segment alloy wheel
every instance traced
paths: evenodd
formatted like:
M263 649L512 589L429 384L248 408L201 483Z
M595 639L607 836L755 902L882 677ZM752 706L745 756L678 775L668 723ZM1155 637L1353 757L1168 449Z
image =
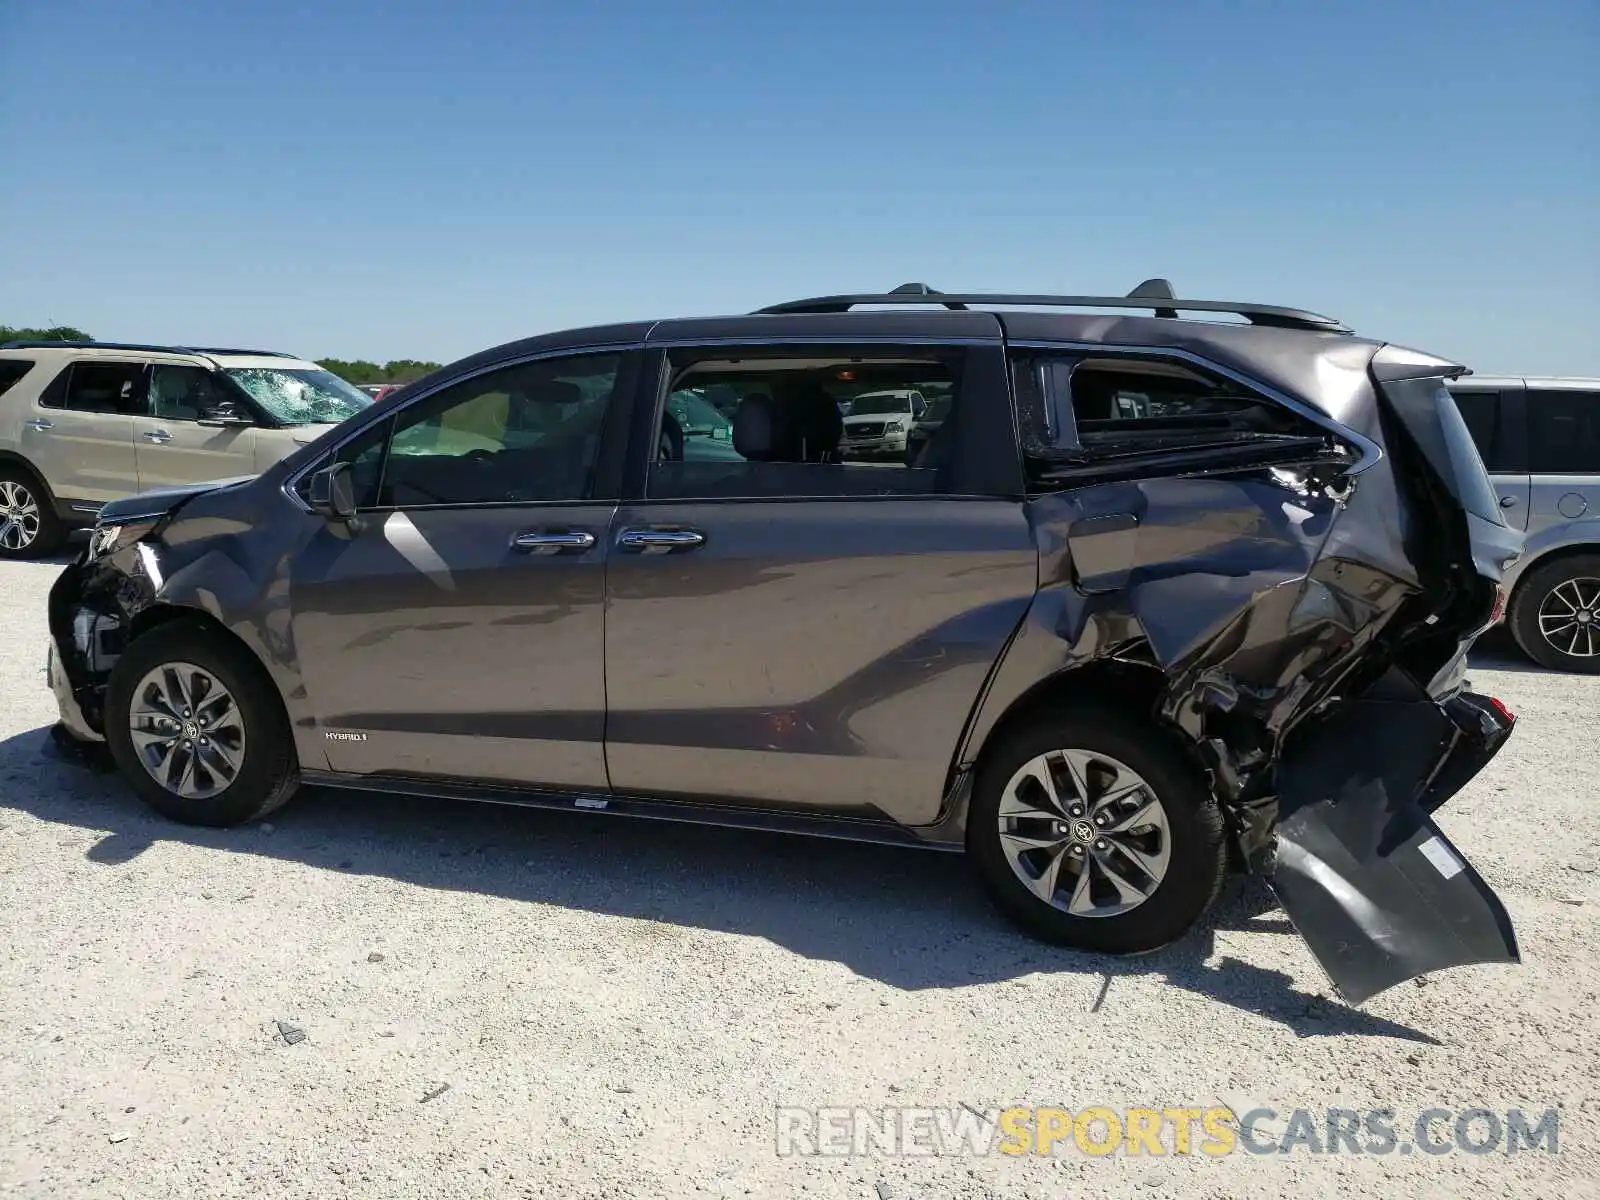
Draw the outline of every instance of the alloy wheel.
M38 536L40 527L40 512L38 502L27 486L12 480L0 481L0 550L21 551L31 546Z
M1600 579L1580 577L1566 580L1551 589L1540 605L1537 616L1539 631L1548 644L1560 653L1571 657L1590 658L1600 654Z
M145 770L166 790L186 800L203 800L221 793L236 780L245 755L245 733L242 715L232 694L210 671L190 663L172 662L152 669L142 678L134 692L129 712L131 742Z
M1039 755L1023 765L1007 784L999 806L999 839L1012 870L1037 898L1073 916L1091 918L1119 916L1148 901L1166 875L1171 855L1171 831L1165 809L1149 783L1125 764L1103 753L1065 748Z

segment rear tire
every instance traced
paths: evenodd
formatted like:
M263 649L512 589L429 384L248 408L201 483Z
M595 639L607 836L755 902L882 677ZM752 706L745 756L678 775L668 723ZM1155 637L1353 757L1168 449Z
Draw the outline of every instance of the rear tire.
M1533 569L1519 582L1512 604L1509 624L1517 644L1534 662L1556 671L1600 674L1600 553L1568 556Z
M26 469L16 464L0 465L0 559L20 560L45 556L55 552L66 538L67 530L55 511L53 498L46 487Z
M121 772L150 807L175 821L222 828L261 818L287 801L299 785L298 763L289 723L276 689L257 659L225 636L197 622L185 620L165 624L135 639L113 668L106 693L105 732L110 751Z
M1017 925L1041 940L1092 952L1126 954L1146 952L1176 941L1201 917L1218 893L1227 866L1223 819L1199 769L1188 760L1174 736L1152 724L1103 713L1069 709L1047 712L1010 733L979 766L967 826L967 846L993 902Z

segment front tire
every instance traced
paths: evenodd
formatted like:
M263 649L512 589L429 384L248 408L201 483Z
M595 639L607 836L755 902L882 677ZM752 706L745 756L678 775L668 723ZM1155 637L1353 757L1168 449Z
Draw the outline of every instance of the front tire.
M1187 760L1174 737L1156 726L1097 712L1067 710L1048 713L1007 735L979 766L967 827L967 846L993 902L1016 924L1042 940L1096 953L1129 954L1153 950L1177 940L1201 917L1218 893L1226 868L1223 820L1199 770Z
M140 797L157 812L182 823L217 827L230 826L260 818L283 804L298 786L298 764L290 728L275 687L257 660L226 636L198 622L184 620L163 625L135 639L112 670L106 693L105 734L114 760Z
M26 470L14 465L0 466L0 559L20 560L46 556L59 548L66 536L66 528L55 512L54 503L47 490Z
M1600 674L1600 555L1588 554L1563 558L1533 569L1519 584L1512 605L1510 624L1514 639L1528 656L1544 667L1565 672Z

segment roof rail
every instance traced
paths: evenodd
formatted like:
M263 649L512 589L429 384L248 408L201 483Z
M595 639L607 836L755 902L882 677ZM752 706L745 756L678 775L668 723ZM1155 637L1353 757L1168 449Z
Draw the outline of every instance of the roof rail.
M1158 318L1177 319L1180 312L1225 313L1242 316L1253 325L1349 334L1350 328L1335 319L1302 310L1274 306L1211 300L1176 299L1170 282L1160 278L1143 281L1126 296L1087 296L991 293L942 293L922 283L904 284L890 292L831 295L787 302L758 309L759 314L841 313L862 305L915 305L938 304L950 309L966 309L973 305L992 307L1041 307L1151 309Z
M204 354L296 358L297 356L284 352L270 350L216 347L191 347L192 352Z
M97 349L195 355L206 356L219 354L264 356L271 357L295 357L283 352L263 350L238 349L74 340L58 340L41 339L10 341L0 345L0 349Z

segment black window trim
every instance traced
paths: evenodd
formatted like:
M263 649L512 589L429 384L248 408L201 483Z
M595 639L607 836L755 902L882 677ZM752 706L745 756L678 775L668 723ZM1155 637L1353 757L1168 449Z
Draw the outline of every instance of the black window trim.
M1344 474L1355 477L1382 461L1384 452L1375 442L1356 431L1341 424L1309 403L1247 374L1185 349L1168 346L1109 345L1101 343L1029 339L1006 342L1008 350L1102 357L1120 356L1135 360L1170 360L1216 374L1286 408L1358 450L1359 458L1345 469Z
M617 380L607 410L595 471L594 495L584 500L542 500L457 503L409 507L434 509L554 507L616 503L620 494L621 454L615 443L626 439L640 382L637 375L645 344L637 341L566 347L507 357L446 378L396 405L375 412L370 408L358 416L347 419L357 424L284 478L279 490L307 515L318 515L298 488L306 478L337 460L346 446L378 426L395 422L409 409L461 384L504 369L552 359L614 355L619 359ZM391 507L361 509L369 513L402 511Z
M1005 370L1003 337L896 335L848 335L842 331L838 334L679 338L652 340L640 383L640 396L622 499L629 506L660 506L788 503L950 500L1021 500L1024 495L1016 434L1015 404L1006 378L1004 398L1010 444L1009 464L1014 470L979 471L980 476L992 476L993 490L964 491L794 494L733 496L651 496L648 491L649 470L654 460L653 449L672 382L674 354L689 350L714 359L728 349L742 347L781 354L789 347L836 351L860 348L865 358L899 349L960 351L962 377L984 370L979 357L986 349L998 356L1000 370ZM958 390L967 380L963 378L955 380ZM982 404L981 393L974 403Z

